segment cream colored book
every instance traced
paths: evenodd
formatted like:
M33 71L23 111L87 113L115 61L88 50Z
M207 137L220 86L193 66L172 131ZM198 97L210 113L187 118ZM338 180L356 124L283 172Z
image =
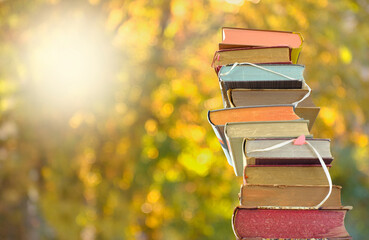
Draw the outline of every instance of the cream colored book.
M226 123L224 131L229 151L236 175L237 176L243 176L243 170L246 165L246 161L243 160L243 142L245 138L287 138L298 137L302 135L309 137L311 137L308 128L309 120L292 120L290 121L275 121L253 122L242 122Z
M241 185L240 198L240 204L246 207L269 206L277 206L282 207L299 206L312 207L320 203L325 197L329 191L329 185L323 185L318 186L310 185L276 185L278 184L270 185L250 185ZM331 194L322 207L342 207L341 202L341 187L339 186L333 185Z
M244 184L269 185L277 184L280 185L328 185L329 183L322 167L320 164L315 164L313 165L247 165L244 169ZM327 165L328 170L332 166Z
M266 138L268 139L245 139L243 145L244 154L245 160L247 165L306 165L321 164L318 158L308 145L295 145L291 142L284 146L270 151L261 151L255 152L255 150L260 149L265 149L282 143L286 141L286 139ZM315 148L326 164L332 164L333 158L330 149L330 139L308 139L308 142Z

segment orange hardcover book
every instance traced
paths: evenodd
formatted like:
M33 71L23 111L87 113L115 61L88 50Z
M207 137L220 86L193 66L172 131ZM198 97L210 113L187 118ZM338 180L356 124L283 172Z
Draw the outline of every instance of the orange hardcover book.
M268 106L260 106L231 108L227 108L218 110L209 111L209 118L211 122L215 125L224 125L228 122L237 122L260 121L267 121L290 120L296 120L301 118L295 114L293 105L270 105Z
M291 48L291 59L292 63L296 64L298 60L299 54L301 51L303 42L303 38L300 33L283 31L263 30L224 27L222 30L223 39L221 43L219 43L219 49L224 49L237 48L249 46L271 47L274 46L287 46Z

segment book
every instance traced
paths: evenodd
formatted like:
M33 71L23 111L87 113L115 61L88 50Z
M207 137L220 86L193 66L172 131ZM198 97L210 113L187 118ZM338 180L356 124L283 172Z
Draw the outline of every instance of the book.
M344 225L344 219L347 211L352 209L352 207L322 208L318 210L300 209L302 210L284 209L261 209L239 206L235 208L232 220L234 232L237 238L285 238L289 239L294 238L336 238L351 239Z
M219 75L222 81L246 81L250 82L265 81L265 82L286 81L299 82L300 86L304 79L303 74L305 68L303 65L293 64L257 64L256 66L250 65L240 64L236 66L228 65L220 67ZM264 90L268 87L263 87ZM301 88L302 86L298 87Z
M219 45L219 49L239 48L245 46L260 46L264 47L281 46L287 46L291 48L291 60L293 63L297 63L299 55L301 51L303 42L303 38L301 34L296 32L279 31L267 30L257 30L253 29L237 28L223 27L222 32L222 41Z
M230 103L231 107L252 106L264 105L281 104L291 104L298 101L304 97L308 93L308 89L302 88L304 89L240 89L229 89L227 92L227 98ZM300 107L315 107L310 94L309 96L297 105Z
M308 127L309 131L311 130L320 111L320 108L318 107L301 107L299 106L295 108L295 112L300 118L304 119L309 120L309 124Z
M248 207L268 206L287 207L301 206L304 207L313 207L321 202L325 198L329 191L329 185L279 185L275 184L269 185L258 185L248 184L241 186L240 199L240 205ZM327 200L321 207L341 207L341 187L333 185L331 194Z
M246 138L243 143L243 154L244 160L247 165L278 165L291 164L295 165L314 164L321 164L318 158L308 145L294 145L292 142L280 148L269 151L250 152L257 149L264 149L286 141L286 139L269 139L271 138L258 139ZM333 157L330 150L330 139L307 139L312 146L316 149L323 159L326 164L331 164L333 160Z
M302 81L298 80L276 81L267 81L269 80L263 81L260 80L256 81L228 81L230 80L224 81L220 79L219 78L219 83L224 107L228 107L226 108L232 107L229 100L228 101L227 92L231 89L254 89L252 90L261 89L301 89L306 84L301 80Z
M212 124L217 125L224 125L228 122L264 121L283 120L294 120L301 119L295 114L293 105L270 105L266 106L253 106L233 108L228 108L216 110L210 110L208 114L210 120Z
M224 102L223 101L224 106L232 107L251 106L265 105L280 104L291 104L296 102L303 98L308 92L308 89L227 89L227 96L223 96ZM298 105L295 109L296 114L303 119L309 120L309 130L311 130L321 108L315 106L311 98L311 95L310 95L300 103Z
M258 237L254 238L236 238L236 240L350 240L353 238L350 236L346 237L340 238L342 237L334 238L262 238Z
M222 95L223 102L226 102L227 91L230 89L244 88L249 89L301 89L305 86L303 74L304 70L304 65L288 64L258 64L259 67L248 65L226 66L222 66L219 71L219 83ZM225 105L225 107L230 107L230 105Z
M232 227L237 239L250 240L279 240L306 239L317 240L337 240L352 239L344 225L345 214L353 207L343 207L341 201L341 186L332 185L329 173L333 159L330 149L330 139L314 139L310 132L321 108L315 106L312 100L310 87L305 83L304 74L305 66L297 64L302 47L303 39L300 33L293 32L223 27L223 39L213 57L212 66L216 71L225 109L208 111L208 120L217 136L229 163L234 169L236 176L243 176L243 184L238 195L240 204L234 211L232 219Z
M325 174L321 165L317 165L312 165L247 165L244 169L244 184L269 185L267 184L288 185L325 185L329 184ZM329 169L332 165L328 165L327 168Z
M230 165L233 166L227 145L224 133L224 125L228 122L238 122L261 121L288 120L300 119L294 112L293 105L272 105L270 106L255 106L247 107L231 108L208 111L208 120L212 127L218 139L225 154Z
M290 48L285 46L279 47L253 47L230 49L220 50L215 52L212 63L212 67L218 72L219 70L219 66L231 64L237 62L239 63L246 62L258 64L263 63L278 63L291 64L290 53Z
M276 137L286 138L297 137L303 135L311 137L308 130L308 120L291 120L289 121L275 121L253 122L240 122L226 123L224 128L224 132L233 167L237 176L243 176L243 170L246 164L243 160L243 155L242 147L244 138L261 138Z

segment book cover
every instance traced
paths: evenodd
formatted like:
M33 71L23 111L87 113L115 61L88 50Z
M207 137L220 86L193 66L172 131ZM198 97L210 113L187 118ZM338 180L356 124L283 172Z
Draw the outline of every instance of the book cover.
M320 111L320 107L301 107L299 106L295 108L295 112L300 118L304 119L309 120L309 126L308 124L309 131L311 130Z
M244 169L244 184L259 184L266 185L270 184L287 185L325 185L329 184L327 180L326 176L320 164L313 164L311 165L247 165ZM332 165L328 165L327 168L329 169Z
M237 28L223 27L222 32L222 41L219 45L219 49L238 48L244 46L260 46L264 47L279 46L287 46L291 48L291 60L293 63L297 63L302 48L303 40L302 34L295 32L282 31L264 30L249 29L241 28Z
M255 66L251 65L242 65L242 64L234 67L231 65L222 66L219 72L219 76L222 81L297 81L304 81L303 73L305 68L303 65L293 64L259 64Z
M277 165L292 164L296 165L311 164L320 164L318 157L315 154L308 145L294 145L292 142L280 148L269 151L253 152L251 151L258 149L264 149L286 141L286 139L272 139L268 138L260 139L245 138L243 144L243 153L244 161L249 165ZM330 139L307 139L312 146L316 149L323 159L326 164L331 164L333 160L333 157L330 150Z
M235 63L236 62L240 63L245 62L253 63L257 64L268 63L280 63L291 64L290 55L290 48L285 46L279 47L253 47L230 49L220 50L215 52L211 66L217 71L218 67L221 66Z
M307 94L309 90L304 88L305 89L240 89L229 89L227 92L227 97L230 102L232 107L251 106L265 105L278 104L291 104L300 100ZM308 97L298 104L299 107L316 107L312 100L311 93Z
M239 206L235 208L233 216L233 229L237 238L301 238L350 238L350 237L344 225L344 219L347 211L352 209L352 207L330 208L322 208L318 210L303 209L299 210L285 209L259 209Z
M342 237L344 238L339 237L329 238L264 238L260 237L250 238L236 238L236 240L350 240L353 238L350 236L346 236L348 237Z
M308 89L243 89L227 89L227 95L224 101L227 101L226 105L230 107L251 106L265 105L276 104L291 104L298 101L304 97L308 93ZM311 95L310 95L300 103L298 105L295 109L295 113L301 118L304 119L309 120L309 131L311 130L318 115L320 111L320 108L315 106L312 100Z
M253 90L264 89L302 89L305 85L304 81L302 80L265 80L261 80L239 81L224 81L219 78L219 83L222 97L224 106L227 107L232 107L232 106L229 100L227 92L232 89L249 89Z
M271 106L259 106L245 107L233 108L214 110L208 111L208 120L213 129L226 156L229 164L234 167L233 163L229 154L229 150L226 144L226 139L224 133L224 125L228 122L237 122L260 121L267 121L286 119L300 119L294 112L292 105L273 105Z
M229 152L236 172L236 176L242 176L244 167L246 166L246 162L243 161L243 155L242 147L244 138L260 138L277 137L286 138L297 137L303 135L310 137L311 136L308 130L308 120L287 120L285 121L276 121L254 122L242 122L226 123L224 130L225 135Z
M325 198L329 191L329 185L279 185L277 184L261 185L248 184L241 186L240 197L240 205L248 207L268 206L285 207L301 206L306 207L313 207L321 202ZM327 200L321 207L342 207L341 202L341 187L333 185L331 194Z

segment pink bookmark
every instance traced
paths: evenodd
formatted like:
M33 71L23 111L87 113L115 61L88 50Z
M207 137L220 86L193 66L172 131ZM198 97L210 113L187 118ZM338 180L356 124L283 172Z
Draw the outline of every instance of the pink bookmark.
M306 140L305 135L302 135L300 136L293 141L293 144L296 145L300 145L307 144Z

